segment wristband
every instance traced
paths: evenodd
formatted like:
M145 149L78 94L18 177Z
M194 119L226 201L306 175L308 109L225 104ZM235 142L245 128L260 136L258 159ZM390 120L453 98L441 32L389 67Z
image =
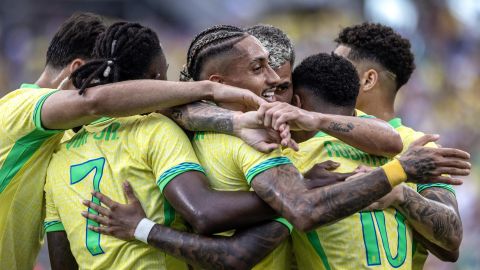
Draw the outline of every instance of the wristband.
M293 229L293 225L284 218L280 217L281 218L277 218L273 220L276 221L280 223L286 227L289 231L291 233Z
M404 170L399 160L395 159L391 161L380 167L384 170L385 175L386 175L388 180L392 187L394 187L399 184L407 180L407 175Z
M143 218L139 223L136 228L134 234L135 239L136 239L145 243L148 244L148 236L150 232L156 223L146 218Z

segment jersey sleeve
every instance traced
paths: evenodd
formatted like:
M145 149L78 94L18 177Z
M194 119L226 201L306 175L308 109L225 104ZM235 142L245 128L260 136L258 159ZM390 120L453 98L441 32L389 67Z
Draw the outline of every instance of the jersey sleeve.
M267 154L260 152L254 149L241 140L236 138L231 141L238 144L236 148L237 150L234 157L234 160L237 165L242 171L249 185L251 185L252 180L259 174L271 168L287 164L292 164L289 158L283 155L279 148Z
M51 187L51 183L52 179L50 179L47 175L47 180L45 186L44 186L46 205L46 214L44 222L44 229L46 233L51 232L61 231L65 231L64 227L62 223L57 209L54 202L53 197L53 191Z
M6 96L1 108L2 111L1 122L4 128L7 129L12 136L17 138L22 137L28 134L30 139L42 139L47 136L62 132L58 130L47 130L43 128L41 121L41 109L46 99L51 95L58 91L53 89L19 89Z
M144 147L146 147L147 161L151 167L157 180L157 184L162 192L168 183L180 174L190 171L197 171L205 173L196 156L192 146L186 134L172 121L166 117L158 114L151 114L146 120L145 127L141 129L147 131L140 140L144 142Z

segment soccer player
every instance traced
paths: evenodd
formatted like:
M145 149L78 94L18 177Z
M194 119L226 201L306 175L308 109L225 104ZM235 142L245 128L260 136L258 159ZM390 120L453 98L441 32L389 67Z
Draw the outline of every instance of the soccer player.
M402 37L391 28L382 24L365 23L344 28L335 40L338 44L335 53L345 57L355 65L359 74L361 86L356 108L389 122L400 134L406 149L412 141L424 134L403 125L401 120L394 111L395 98L400 88L407 82L415 67L414 60L409 41ZM449 261L456 261L458 257L458 251L462 238L463 232L454 191L451 186L443 184L430 184L426 185L418 185L416 190L402 184L388 196L379 202L376 207L382 209L393 205L406 219L414 229L414 239L425 245L431 252L441 259ZM428 252L421 245L417 243L413 266L414 269L422 269Z
M244 259L251 257L257 257L264 253L258 253L258 249L263 247L267 244L274 248L271 244L276 235L266 231L265 225L250 230L244 230L240 233L230 238L210 239L203 237L193 237L184 234L180 235L158 224L153 227L148 237L148 243L178 256L191 258L192 254L197 254L197 250L202 249L203 256L197 256L193 261L206 260L202 257L211 258L212 261L226 263L239 256ZM105 218L89 214L85 215L96 220L108 227L93 228L94 230L128 240L133 239L133 232L140 220L146 216L140 204L133 195L131 188L127 185L127 196L131 202L127 205L122 205L114 202L99 193L94 194L111 209L100 207L90 202L86 204L98 210ZM350 111L345 106L339 107L326 101L321 102L324 109L352 116L359 84L355 69L349 62L340 57L320 55L320 61L323 61L324 67L334 67L335 69L328 71L320 69L322 75L327 74L333 83L324 83L330 87L340 86L341 95L350 99ZM371 163L385 162L386 158L375 157L355 150L356 159ZM249 267L241 263L237 265L227 264L218 264L214 267L244 268ZM319 151L314 152L306 151L308 160L312 160L312 166ZM312 101L309 105L318 101L320 97L313 98L309 96L308 100ZM419 149L412 149L411 153L405 155L415 159L412 154ZM336 139L325 134L322 137L329 137L332 142L339 142ZM238 253L234 252L245 250L250 251L248 257L242 252ZM345 147L342 151L353 149L345 144L339 143ZM258 238L247 238L246 234L255 234ZM316 77L317 72L310 72L310 77ZM288 266L277 263L277 267L284 268ZM338 97L330 92L338 103ZM347 80L343 79L345 75L350 75ZM336 186L332 186L324 189L329 190ZM305 90L303 93L307 93L313 90ZM314 137L312 143L317 145ZM297 125L304 120L295 122ZM219 254L211 253L216 250ZM329 61L330 58L338 62ZM423 163L420 157L418 162ZM343 69L337 67L343 65ZM333 153L337 150L329 150ZM425 155L424 151L419 155ZM350 84L344 85L345 81ZM340 70L344 72L335 73ZM299 96L304 97L301 92ZM364 193L369 196L372 194ZM315 113L309 115L315 116ZM322 158L326 156L326 149L325 154Z
M53 150L63 136L62 130L73 128L105 116L122 116L148 112L204 99L228 102L244 102L251 107L263 101L248 91L222 85L209 82L183 83L148 80L93 87L81 96L77 90L55 91L63 81L63 88L74 89L68 78L73 71L90 59L95 40L105 27L99 17L91 14L79 14L71 17L61 26L50 43L47 53L46 65L43 73L34 85L24 85L19 89L8 94L0 100L0 107L2 111L0 131L3 138L0 142L0 175L0 238L0 269L32 269L43 237L42 223L43 217L43 188L47 166ZM23 224L20 230L19 224Z

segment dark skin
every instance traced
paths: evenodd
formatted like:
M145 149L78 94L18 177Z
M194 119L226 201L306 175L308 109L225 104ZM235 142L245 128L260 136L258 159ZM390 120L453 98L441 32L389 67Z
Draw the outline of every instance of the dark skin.
M274 207L278 205L279 211L288 216L289 211L288 207L295 207L306 212L316 224L326 224L358 211L392 189L383 169L379 168L358 177L350 181L308 191L305 186L282 176L291 173L292 166L282 165L276 171L269 170L259 175L278 174L273 176L280 181L269 183L256 177L253 182L255 187L262 191L256 193ZM248 269L260 260L288 236L288 230L274 221L259 226L239 231L232 238L221 238L206 237L174 231L159 224L155 225L148 237L148 243L192 263L215 269ZM102 227L88 227L94 231L126 240L132 240L136 226L145 215L140 202L136 198L130 186L126 181L124 188L129 204L120 204L97 192L92 193L104 206L97 205L90 201L83 201L84 205L98 211L99 215L83 212L83 216L98 222ZM435 139L435 136L427 135L413 143L409 149L399 161L411 178L422 183L423 176L432 174L437 175L437 171L446 169L438 164L432 169L405 164L405 160L414 160L419 164L429 163L433 156L438 157L438 149L429 149L428 153L424 151L417 154L419 148L429 141ZM323 198L314 205L309 201L314 201L316 197ZM278 194L278 190L286 190L290 191ZM282 206L284 201L289 201L289 205ZM294 195L298 192L302 192L303 196Z
M396 206L405 216L410 222L415 230L420 242L439 258L446 261L456 261L458 258L458 251L463 235L460 216L458 213L458 205L456 199L450 191L440 188L430 188L421 192L420 196L405 190L406 198L414 199L412 203L405 202ZM394 105L397 91L394 78L379 65L371 61L352 61L349 57L351 47L341 44L335 49L334 53L342 56L351 61L355 66L359 74L361 81L361 86L359 95L356 106L363 111L370 114L387 121L395 117ZM432 208L430 213L436 213L433 215L422 215L414 214L420 211L426 211L429 206ZM443 228L445 224L453 224L447 232Z
M78 265L71 251L69 242L65 231L60 231L56 232L51 232L47 233L47 238L49 254L51 266L52 269L60 269L71 270L78 269Z

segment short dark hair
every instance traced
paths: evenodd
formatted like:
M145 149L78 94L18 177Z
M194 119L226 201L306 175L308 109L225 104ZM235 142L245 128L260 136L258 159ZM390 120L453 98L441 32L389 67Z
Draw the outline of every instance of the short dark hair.
M86 88L103 84L128 80L143 79L148 71L155 57L160 54L163 54L158 38L155 32L149 28L136 23L124 22L117 22L109 27L106 31L99 36L96 42L94 52L94 59L88 62L73 72L71 76L74 86L80 89L80 94L82 94Z
M93 49L97 38L106 28L104 23L101 17L92 13L75 13L63 23L52 39L47 50L46 57L46 65L59 69L66 67L70 62L77 58L87 60L92 58Z
M301 88L312 92L313 95L320 98L325 101L336 106L343 106L341 107L352 106L354 108L359 91L360 84L357 72L353 64L344 58L333 54L319 53L305 58L294 70L292 77L294 89Z
M293 67L295 60L295 53L292 42L288 36L280 29L274 26L270 25L263 24L259 24L253 26L246 29L247 32L257 38L265 48L269 51L270 55L270 64L272 68L277 69L288 61Z
M390 27L377 23L364 23L362 24L344 28L335 40L338 44L348 46L351 50L348 57L352 60L370 60L380 64L386 69L396 75L396 86L397 90L407 82L415 68L414 59L409 40L404 38Z
M248 35L245 31L237 27L229 25L216 25L205 30L200 33L192 40L187 53L187 63L184 69L181 73L180 78L181 81L187 81L191 79L196 81L200 79L200 74L207 59L227 52L233 49L233 46Z

